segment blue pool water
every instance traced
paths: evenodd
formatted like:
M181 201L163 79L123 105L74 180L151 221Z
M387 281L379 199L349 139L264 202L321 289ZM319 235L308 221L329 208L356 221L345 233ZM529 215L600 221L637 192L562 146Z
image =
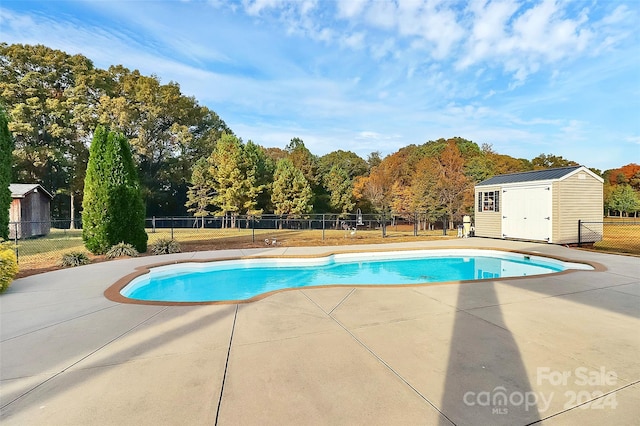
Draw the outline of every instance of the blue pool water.
M201 263L185 263L154 268L149 273L136 278L120 291L123 296L133 299L172 302L192 302L245 300L266 293L282 289L329 285L382 285L426 283L537 275L557 272L567 269L592 269L586 265L568 263L546 258L519 254L484 250L421 250L423 251L343 254L311 259L247 259Z

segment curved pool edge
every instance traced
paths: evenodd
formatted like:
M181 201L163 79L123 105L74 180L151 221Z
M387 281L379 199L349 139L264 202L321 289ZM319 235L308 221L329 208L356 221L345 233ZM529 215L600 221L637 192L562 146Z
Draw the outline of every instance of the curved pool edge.
M295 259L322 258L340 254L388 252L391 250L382 248L371 250L333 250L318 254L274 255L255 255L228 257L187 259L154 263L138 267L131 273L119 279L105 290L103 294L107 299L117 303L142 305L175 306L223 305L251 303L281 292L288 291L301 290L301 288L287 288L275 290L257 295L248 299L216 301L179 302L143 300L129 298L120 294L121 290L129 284L136 278L149 273L152 268L187 263L205 263L249 259ZM435 248L418 248L395 249L390 251L405 252L451 250L475 250L498 251L546 258L564 262L587 265L593 268L590 272L603 272L607 270L605 266L597 262L571 259L565 257L537 252L512 249L485 247L481 248L475 247L448 246ZM419 287L443 285L481 283L489 281L496 282L515 280L531 279L536 276L521 276L517 277L508 277L426 283L398 284L361 284L346 286L342 284L334 284L303 287L307 289L314 289L344 287L367 288L384 288ZM586 270L568 269L563 271L544 274L544 276L557 276Z

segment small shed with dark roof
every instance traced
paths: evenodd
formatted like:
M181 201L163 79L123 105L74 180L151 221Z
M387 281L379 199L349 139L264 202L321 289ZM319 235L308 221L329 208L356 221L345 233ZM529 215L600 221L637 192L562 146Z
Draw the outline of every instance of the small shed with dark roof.
M566 167L509 174L495 176L476 185L475 190L475 235L482 237L516 239L538 241L560 244L578 243L578 221L602 222L603 214L603 179L583 165ZM594 242L602 239L602 224L588 234Z
M18 239L28 238L36 236L47 235L50 231L51 224L50 215L50 203L54 196L38 184L10 184L9 186L12 196L12 202L9 213L9 237L12 239L16 238L16 233Z

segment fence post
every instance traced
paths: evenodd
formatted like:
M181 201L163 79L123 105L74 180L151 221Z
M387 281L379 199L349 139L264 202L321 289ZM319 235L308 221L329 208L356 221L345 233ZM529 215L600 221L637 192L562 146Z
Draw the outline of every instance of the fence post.
M581 222L582 222L579 218L578 223L578 247L581 247L582 238L581 237L581 229L582 227Z
M446 236L447 234L447 225L448 225L446 216L443 216L442 220L443 228L443 236Z
M382 219L382 237L383 239L386 235L386 212L383 206Z
M252 234L252 242L255 243L255 217L256 216L252 215L250 217L251 222Z
M16 222L14 222L14 243L15 247L16 263L19 263L19 258L18 239L18 223Z
M171 226L170 224L171 228L171 238L173 241L174 237L174 219L175 218L171 217Z
M156 232L155 221L155 216L153 216L152 219L152 233L155 233Z
M417 236L418 234L418 225L417 221L418 217L417 213L414 212L414 236Z
M325 238L325 214L322 214L322 239L324 242Z

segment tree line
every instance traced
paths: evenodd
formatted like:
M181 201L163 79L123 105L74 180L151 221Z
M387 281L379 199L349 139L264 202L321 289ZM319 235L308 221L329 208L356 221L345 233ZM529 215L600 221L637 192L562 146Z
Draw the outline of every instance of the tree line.
M635 163L631 163L619 168L605 171L602 175L604 179L604 205L608 216L612 215L612 212L621 217L634 215L636 218L640 207L640 165Z
M148 214L173 214L183 211L192 165L199 158L209 153L223 132L232 133L223 120L214 112L198 103L195 98L183 95L178 84L173 81L163 85L157 76L145 76L136 70L132 71L120 65L111 66L106 70L95 67L89 59L81 55L72 55L40 45L1 44L0 49L0 101L5 107L14 141L12 180L16 182L37 182L56 194L64 194L68 197L55 197L52 206L52 215L59 217L72 217L76 207L81 205L90 142L98 124L123 134L128 139L139 174Z
M402 216L418 210L427 214L424 226L444 215L452 222L473 210L473 185L494 175L577 164L560 156L542 154L530 160L496 153L489 144L483 145L458 137L407 146L384 158L377 152L371 152L365 160L352 152L340 150L321 156L313 155L300 138L293 137L284 147L264 147L252 141L245 142L233 132L219 116L193 98L182 94L178 82L162 84L157 76L147 76L119 65L100 70L87 58L42 46L0 44L0 100L7 112L9 128L14 137L12 181L41 184L56 194L52 207L53 217L71 218L82 204L90 143L97 126L103 126L128 140L139 179L147 216L182 215L189 213L199 217L218 215L228 218L227 226L235 226L235 217L240 214L276 213L282 215L301 215L313 212L349 213L359 208L364 212L393 212ZM611 210L631 212L640 208L626 201L629 195L626 184L638 201L638 171L631 173L626 165L621 172L593 170L606 178L605 203Z

